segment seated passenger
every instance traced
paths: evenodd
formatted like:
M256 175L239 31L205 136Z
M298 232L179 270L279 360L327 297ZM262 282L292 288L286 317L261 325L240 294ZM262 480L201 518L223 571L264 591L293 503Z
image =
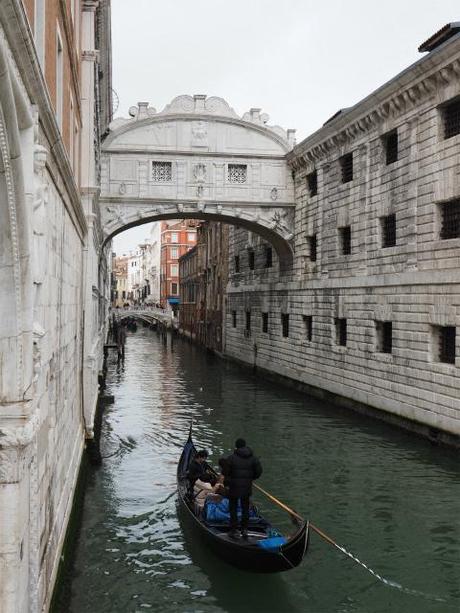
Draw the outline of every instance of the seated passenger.
M199 509L203 508L206 500L209 495L214 495L220 491L222 486L220 482L215 477L209 482L198 479L195 482L193 491L194 495L194 502L198 505Z
M212 476L209 471L209 467L206 461L208 457L208 453L205 449L198 451L189 466L188 473L188 478L190 483L191 489L195 483L198 478L203 482L209 482Z

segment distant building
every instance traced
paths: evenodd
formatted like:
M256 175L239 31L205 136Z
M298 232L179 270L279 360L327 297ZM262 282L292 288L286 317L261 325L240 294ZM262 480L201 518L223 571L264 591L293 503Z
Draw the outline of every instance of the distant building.
M123 255L114 257L112 272L113 282L112 307L122 307L129 301L128 292L128 266L129 256Z
M227 224L212 222L204 222L199 225L197 232L197 244L191 251L181 257L179 261L180 287L180 301L179 322L180 328L184 333L210 349L221 352L223 348L223 322L225 307L225 293L228 276L228 244L229 228Z
M161 269L160 280L160 302L163 307L170 306L176 313L180 302L179 289L179 258L192 248L196 242L196 227L198 222L194 220L183 220L179 221L162 222L161 235L161 254L160 265Z

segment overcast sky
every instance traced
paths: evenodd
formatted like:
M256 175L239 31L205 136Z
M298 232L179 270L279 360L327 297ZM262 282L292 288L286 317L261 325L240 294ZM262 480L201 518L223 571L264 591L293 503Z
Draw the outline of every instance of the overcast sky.
M128 108L140 101L147 101L159 111L177 95L198 93L223 97L240 116L252 107L259 107L271 117L269 123L297 129L297 143L316 130L339 109L353 105L421 57L417 49L422 42L448 22L460 20L460 0L387 0L380 2L369 0L266 0L167 0L112 0L113 87L119 98L118 116L128 116ZM114 250L120 252L133 248L148 235L148 228L141 226L119 235L114 241Z

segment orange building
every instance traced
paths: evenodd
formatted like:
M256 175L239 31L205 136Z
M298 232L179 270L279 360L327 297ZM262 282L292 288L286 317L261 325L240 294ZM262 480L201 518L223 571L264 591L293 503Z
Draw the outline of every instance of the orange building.
M169 304L175 313L177 311L180 300L179 293L179 258L190 250L196 243L196 234L198 222L194 220L182 220L180 221L162 222L161 234L160 285L160 301L162 306L165 307Z

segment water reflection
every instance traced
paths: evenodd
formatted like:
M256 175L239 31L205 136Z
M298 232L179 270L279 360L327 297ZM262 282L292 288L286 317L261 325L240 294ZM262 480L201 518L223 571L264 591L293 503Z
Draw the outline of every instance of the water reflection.
M151 610L168 612L248 612L376 613L392 611L430 613L458 611L460 599L458 562L460 550L459 514L459 474L454 455L396 429L264 381L180 341L171 352L149 331L141 329L128 337L125 367L109 364L108 393L115 395L115 404L107 408L103 423L103 467L90 475L68 602L61 598L61 611L111 613ZM412 589L448 598L442 603L387 587L314 535L307 558L299 568L276 576L250 575L229 567L199 544L178 516L174 492L176 464L193 418L195 441L210 450L214 461L230 448L235 438L244 435L264 464L263 486L306 516L382 574ZM256 500L277 526L290 525L287 517L260 497Z

